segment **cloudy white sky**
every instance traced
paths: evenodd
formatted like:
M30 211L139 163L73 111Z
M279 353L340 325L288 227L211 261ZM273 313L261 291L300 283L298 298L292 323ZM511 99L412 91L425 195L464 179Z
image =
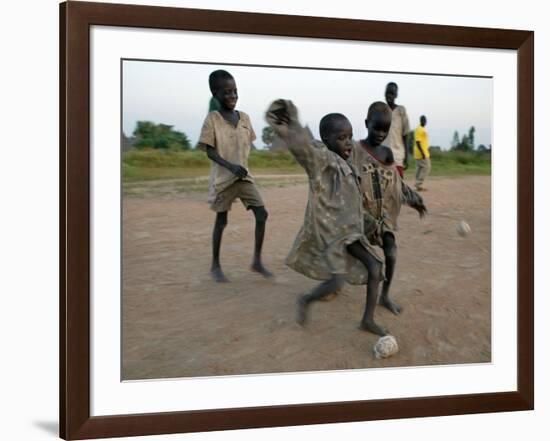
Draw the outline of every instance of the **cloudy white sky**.
M172 125L178 130L186 133L193 145L197 142L202 123L206 115L211 94L208 85L208 76L211 71L221 68L227 70L235 77L239 95L237 108L249 114L259 139L255 143L256 147L262 148L261 133L266 124L264 118L265 110L274 99L281 98L291 99L298 107L302 123L309 125L313 133L318 138L318 122L326 113L339 112L344 114L351 120L356 140L366 136L364 120L368 106L375 101L384 100L385 85L391 80L399 84L399 95L396 101L406 107L412 128L416 127L422 114L427 115L431 144L448 149L455 129L462 135L472 126L476 127L475 144L491 144L492 110L492 80L487 78L472 78L409 74L368 72L348 72L304 69L216 65L173 62L123 61L123 130L126 135L131 135L138 120L144 120Z

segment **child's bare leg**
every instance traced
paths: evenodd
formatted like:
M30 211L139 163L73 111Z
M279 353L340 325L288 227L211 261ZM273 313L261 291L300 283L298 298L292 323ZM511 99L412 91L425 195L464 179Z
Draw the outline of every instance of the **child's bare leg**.
M297 320L298 324L303 325L307 322L307 310L310 303L314 301L320 300L332 293L342 288L345 282L345 280L343 276L339 274L333 274L332 278L323 282L315 288L309 293L299 297L297 303Z
M383 247L385 258L385 276L386 280L383 283L381 295L379 301L380 305L384 306L397 316L402 312L402 308L389 297L389 292L394 274L396 264L397 248L393 234L386 232L383 236Z
M360 242L355 242L347 247L348 252L354 257L362 262L368 271L368 278L366 292L366 307L361 321L360 328L381 336L388 334L388 330L374 322L374 314L376 307L382 267L382 264L375 259Z
M216 216L215 224L213 232L213 246L212 250L213 252L213 256L211 268L211 273L215 281L218 282L224 283L229 281L222 271L219 257L220 253L221 243L223 232L227 224L227 211L225 212L218 212Z
M254 256L251 268L252 270L261 274L265 277L271 277L274 275L262 265L261 254L265 233L265 227L268 216L268 213L263 206L252 206L251 209L253 210L256 221L255 234Z

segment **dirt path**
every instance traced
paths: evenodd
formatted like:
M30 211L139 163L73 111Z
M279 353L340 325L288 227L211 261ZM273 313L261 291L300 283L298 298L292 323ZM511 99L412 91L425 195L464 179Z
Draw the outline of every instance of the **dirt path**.
M422 223L413 210L404 207L400 221L398 264L392 291L396 300L405 307L400 318L379 307L376 312L377 320L395 335L400 346L399 354L385 360L376 360L371 353L377 337L357 329L365 301L364 287L347 286L335 300L314 304L310 321L304 329L294 323L296 295L314 287L316 283L284 266L284 259L301 224L307 197L307 186L301 183L261 189L270 215L264 249L265 263L276 275L275 280L266 280L248 270L253 248L253 216L238 203L233 205L222 247L222 265L232 284L220 285L211 281L208 271L211 255L211 237L214 215L206 206L204 193L170 193L148 197L146 192L123 198L123 379L135 379L401 366L489 362L491 358L490 249L490 177L466 177L462 178L433 178L424 196L430 213ZM469 223L473 232L464 239L457 235L454 224L463 219Z

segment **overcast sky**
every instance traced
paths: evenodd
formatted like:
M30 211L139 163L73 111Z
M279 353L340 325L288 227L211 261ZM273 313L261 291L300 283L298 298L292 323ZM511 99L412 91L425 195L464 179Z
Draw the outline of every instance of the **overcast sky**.
M345 114L351 120L356 140L366 136L364 121L368 107L373 101L384 100L385 85L391 80L399 84L399 95L396 102L406 107L412 129L416 127L422 114L426 115L428 122L427 127L431 143L448 149L455 129L463 136L472 125L476 128L475 144L491 144L492 110L492 80L485 78L471 78L425 75L367 72L349 72L303 69L236 66L140 61L123 61L123 132L130 137L139 119L172 125L178 130L186 133L194 146L197 141L202 123L206 115L211 94L208 85L208 76L211 71L221 68L227 70L235 77L239 96L237 108L249 114L258 139L255 143L256 147L262 148L261 133L266 124L264 118L265 110L274 99L281 98L291 99L298 107L302 123L309 125L315 137L319 138L318 129L319 120L327 113L336 112Z

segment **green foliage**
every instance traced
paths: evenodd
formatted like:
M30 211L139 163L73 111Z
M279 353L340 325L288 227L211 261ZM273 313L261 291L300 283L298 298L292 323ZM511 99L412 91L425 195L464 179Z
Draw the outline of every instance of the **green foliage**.
M482 144L478 145L478 146L476 151L480 153L486 153L484 152L490 153L490 146L488 147Z
M209 166L210 162L205 152L197 150L184 151L149 149L129 151L123 155L123 164L132 167L158 168L197 167L201 167L205 168Z
M475 144L475 140L474 136L475 132L475 127L471 126L468 133L468 140L469 146L473 151Z
M406 137L406 147L409 154L413 154L414 150L414 130L413 130L409 132Z
M179 151L173 150L149 149L141 149L127 152L123 154L123 162L122 169L124 181L131 181L188 177L207 175L211 162L204 151L198 150ZM255 150L250 153L248 162L252 173L268 173L272 174L283 173L295 174L304 172L302 168L297 164L293 156L288 152L273 152L265 150Z
M154 149L141 149L129 151L123 154L122 174L124 182L133 182L149 180L204 177L208 175L211 162L202 150L191 150L185 151ZM432 161L432 176L489 175L491 172L491 152L476 151L470 152L458 151L439 151L433 148L430 152ZM249 167L253 175L286 175L304 174L303 170L296 162L293 156L288 151L276 151L260 150L251 152L249 158ZM414 175L415 165L411 162L407 174Z
M264 144L268 146L272 145L275 135L274 129L270 126L267 126L263 128L262 133L262 140Z
M287 151L280 151L274 152L265 150L251 151L248 162L253 173L255 168L274 169L291 169L302 170L292 155Z
M453 150L457 148L457 147L460 143L459 135L458 131L455 131L451 142L451 149Z
M161 149L165 150L169 149L176 150L187 150L191 148L191 145L189 140L185 133L174 130L172 125L158 124L148 121L138 121L135 129L133 133L136 139L134 145L139 149L149 148L156 149Z
M440 176L465 175L490 175L491 171L491 155L487 152L481 152L471 151L467 152L459 150L449 151L430 150L432 169L431 175ZM414 167L412 169L414 173Z
M221 108L221 106L219 102L216 98L212 96L209 102L209 112L215 111L219 111Z
M458 131L454 131L453 138L451 144L451 151L473 152L475 149L475 127L471 126L469 130L467 135L463 135L461 140L459 142L459 135Z

